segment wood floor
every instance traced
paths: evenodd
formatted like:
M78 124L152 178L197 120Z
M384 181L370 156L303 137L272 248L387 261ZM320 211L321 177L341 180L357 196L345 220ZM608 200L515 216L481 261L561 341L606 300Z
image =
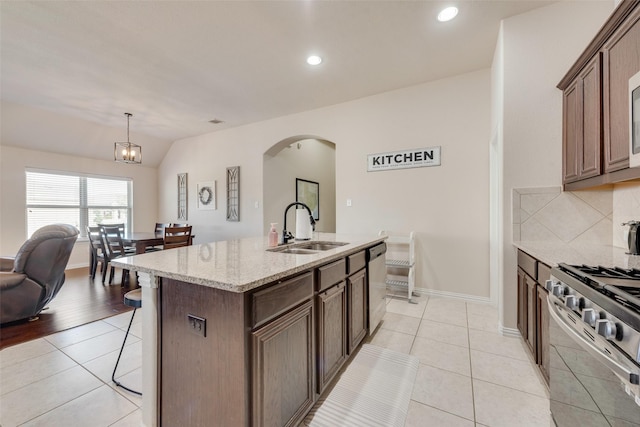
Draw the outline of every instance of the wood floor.
M79 268L79 269L67 270L65 283L47 309L40 313L38 320L8 323L0 327L0 349L55 333L131 310L131 308L124 305L123 298L125 293L137 287L135 274L131 274L130 283L124 287L120 286L121 270L116 269L113 285L102 285L99 273L93 283L88 275L88 268Z

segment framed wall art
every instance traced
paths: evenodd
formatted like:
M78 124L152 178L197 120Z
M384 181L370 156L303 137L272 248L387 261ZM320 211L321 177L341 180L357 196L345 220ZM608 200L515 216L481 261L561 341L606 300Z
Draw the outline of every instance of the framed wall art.
M177 219L187 221L187 173L178 173L177 176Z
M227 221L235 222L239 222L239 177L240 167L238 166L227 168L226 182L227 186Z
M296 201L301 202L308 206L312 212L313 216L316 221L319 220L319 183L298 178L296 178Z
M216 191L215 181L208 181L208 182L197 183L197 201L198 209L203 210L216 210Z

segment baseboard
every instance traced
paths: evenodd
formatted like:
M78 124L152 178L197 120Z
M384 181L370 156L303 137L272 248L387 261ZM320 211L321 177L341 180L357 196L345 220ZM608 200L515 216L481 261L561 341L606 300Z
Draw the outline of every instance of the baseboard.
M86 263L77 263L75 264L68 264L65 269L65 270L69 270L81 268L88 268L90 264Z
M500 324L498 329L501 335L505 336L516 337L521 337L521 335L520 331L516 328L517 329L511 328L507 328Z
M414 288L414 292L422 295L443 297L461 300L466 302L470 302L483 304L494 305L489 297L481 297L472 295L436 290L421 288Z

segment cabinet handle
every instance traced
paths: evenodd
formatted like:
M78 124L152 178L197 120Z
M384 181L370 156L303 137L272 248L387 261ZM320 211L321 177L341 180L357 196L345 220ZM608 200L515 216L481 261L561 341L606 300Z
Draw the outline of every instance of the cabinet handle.
M344 286L346 286L344 281L343 281L336 285L335 285L323 293L323 297L327 297L336 293L340 291L346 287Z

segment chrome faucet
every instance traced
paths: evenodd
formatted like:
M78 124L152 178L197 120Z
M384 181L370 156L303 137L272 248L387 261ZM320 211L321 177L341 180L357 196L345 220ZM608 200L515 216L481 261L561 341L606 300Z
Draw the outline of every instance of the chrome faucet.
M289 209L293 206L299 205L307 209L309 216L310 223L312 227L312 230L315 230L315 221L311 210L306 204L299 202L294 202L289 204L286 208L284 212L284 218L283 227L282 240L280 244L287 244L289 240L295 237L287 229L287 213Z

